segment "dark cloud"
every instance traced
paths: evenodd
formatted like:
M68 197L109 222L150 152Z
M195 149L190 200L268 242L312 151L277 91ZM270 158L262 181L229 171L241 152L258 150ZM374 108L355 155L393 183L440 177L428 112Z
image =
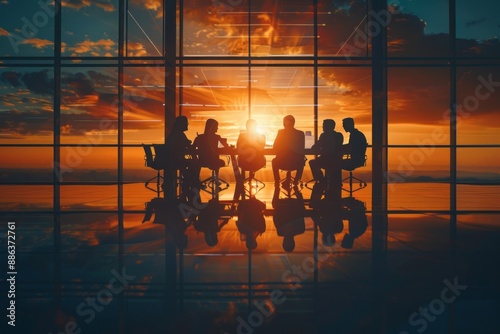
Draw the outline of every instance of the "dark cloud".
M53 112L41 109L37 110L30 110L21 112L14 109L12 110L0 112L0 129L5 132L15 137L51 133L53 128Z
M9 84L13 87L19 87L21 84L20 80L21 76L21 74L17 72L9 71L10 72L5 72L1 73L0 78L1 81Z
M91 82L87 75L81 72L73 74L74 73L64 73L64 74L61 80L62 84L68 88L64 95L68 95L72 96L75 95L81 97L87 95L93 94L95 91Z
M425 22L415 15L406 13L393 14L388 28L388 51L390 56L401 57L445 57L449 55L449 35L444 33L438 34L425 34ZM457 56L475 56L496 57L500 57L500 44L497 38L493 38L485 41L479 41L472 39L457 39Z
M48 70L44 70L36 72L27 72L22 76L21 80L28 89L34 93L39 94L53 94L54 83L53 79L48 77Z
M472 26L477 25L486 21L488 19L486 18L483 18L475 20L467 21L465 24L467 28Z

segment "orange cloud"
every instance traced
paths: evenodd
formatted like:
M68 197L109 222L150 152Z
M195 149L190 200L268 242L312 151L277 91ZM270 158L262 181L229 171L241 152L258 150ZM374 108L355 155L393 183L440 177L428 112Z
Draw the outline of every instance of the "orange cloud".
M146 50L145 49L143 44L138 42L132 42L128 43L128 55L131 56L137 56L135 57L143 56L148 54Z
M52 45L53 45L53 42L49 40L37 38L27 38L29 39L25 39L19 44L25 44L30 45L39 49Z
M73 55L88 53L90 53L95 56L96 54L99 55L104 51L108 51L113 50L114 46L115 46L115 42L109 39L102 39L97 41L86 40L82 42L78 43L73 47L68 47L69 50L73 51Z
M9 36L10 34L8 31L0 27L0 36Z
M63 7L65 7L79 10L80 9L84 7L89 7L93 5L97 6L105 11L111 12L115 10L115 9L114 5L105 0L92 0L94 1L86 0L63 0L62 3Z

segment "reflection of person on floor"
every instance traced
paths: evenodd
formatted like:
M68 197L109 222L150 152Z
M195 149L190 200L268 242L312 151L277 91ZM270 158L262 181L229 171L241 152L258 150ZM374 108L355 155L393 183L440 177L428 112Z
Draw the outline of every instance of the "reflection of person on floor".
M355 127L353 118L344 118L343 121L343 127L345 131L350 133L349 140L348 144L343 145L343 153L349 154L349 158L343 160L343 168L346 169L352 170L365 164L365 157L367 146L367 141L365 135L356 128Z
M295 236L305 232L305 222L304 217L305 213L304 202L302 195L296 188L295 193L297 194L297 198L289 198L279 199L279 195L280 191L279 187L276 187L274 193L272 202L274 210L273 221L277 231L278 236L283 236L283 249L287 252L292 252L295 247Z
M311 148L315 154L320 154L320 156L310 161L309 163L313 177L317 182L324 183L328 180L328 186L331 188L336 187L336 189L340 191L342 183L342 153L343 135L335 130L335 121L332 119L325 119L323 122L323 132L316 143ZM321 169L325 169L325 174L324 176Z
M310 204L313 209L311 217L319 229L322 234L322 241L324 246L332 246L336 243L335 234L341 233L343 229L342 212L342 205L340 193L337 197L327 196L321 199L321 195L325 192L326 186L322 183L316 183L313 187Z
M346 214L349 224L349 232L344 235L344 239L342 241L342 248L353 248L354 240L364 234L367 228L368 224L366 213L365 203L352 197L348 197L343 199L343 204L348 208Z
M257 132L257 122L250 118L246 123L246 132L240 133L237 142L238 164L242 171L256 171L265 166L266 162L264 154L265 142L265 136Z
M250 198L251 199L240 201L238 208L238 220L236 224L240 233L241 240L246 242L247 249L252 250L257 249L257 243L256 238L260 235L265 232L266 228L263 212L265 208L265 204L254 197Z
M275 183L275 185L279 185L280 178L279 173L280 169L289 171L293 170L297 170L294 182L295 186L301 180L305 162L304 156L305 140L305 135L303 131L295 129L295 118L291 115L284 116L283 123L284 129L279 130L273 146L276 156L272 161L273 174ZM290 178L290 174L287 172L287 178Z
M204 209L200 212L197 220L194 224L194 228L198 231L203 232L205 236L205 240L208 246L212 247L218 244L218 238L217 234L220 230L219 222L220 214L223 208L218 199L214 198L209 201Z
M176 199L169 199L157 197L146 204L146 211L145 216L142 222L143 223L150 220L153 214L155 215L153 222L155 224L160 224L165 225L166 230L170 233L175 244L180 249L184 249L187 247L188 239L185 233L187 226L179 209L180 201Z
M197 149L199 159L201 166L207 167L213 170L219 171L218 170L225 165L224 160L219 158L219 143L224 147L229 147L226 138L222 138L220 135L216 134L218 130L218 122L213 119L208 119L206 122L204 132L203 134L197 136L192 146Z
M188 130L188 119L184 116L179 116L175 119L173 127L166 139L165 144L165 155L163 164L167 170L180 170L184 180L183 185L185 193L189 187L198 186L197 181L198 172L199 168L196 159L187 159L186 156L191 155L192 151L191 141L186 136L184 132Z

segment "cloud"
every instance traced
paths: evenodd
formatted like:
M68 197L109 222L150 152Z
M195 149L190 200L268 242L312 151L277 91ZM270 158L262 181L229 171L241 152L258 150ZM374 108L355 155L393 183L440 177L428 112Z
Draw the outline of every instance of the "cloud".
M7 71L9 72L2 72L0 76L0 80L4 82L8 83L13 87L19 87L21 84L20 80L21 76L21 74L17 72L11 71Z
M145 48L143 44L138 42L129 42L128 45L128 55L131 56L135 56L137 57L147 55L148 53Z
M85 54L94 55L103 55L111 51L116 52L116 43L110 39L103 39L96 41L87 40L77 43L75 46L67 47L68 50L71 51L73 56Z
M49 46L54 44L52 41L44 39L36 38L28 38L21 41L20 44L23 44L30 45L38 49L41 49Z
M480 19L467 21L465 24L467 28L472 26L477 25L486 21L488 19L486 18L482 18Z
M48 77L48 70L44 70L37 72L28 72L23 75L21 79L27 89L28 88L32 92L38 94L53 94L53 79Z
M134 0L133 3L138 5L142 5L147 9L156 11L162 8L162 1L160 0L146 0L144 1Z
M110 12L115 11L115 6L108 1L104 0L63 0L62 3L63 7L71 8L74 9L78 10L85 7L89 7L93 5L94 5L106 11Z
M0 28L0 36L9 36L10 34L8 31L1 27Z

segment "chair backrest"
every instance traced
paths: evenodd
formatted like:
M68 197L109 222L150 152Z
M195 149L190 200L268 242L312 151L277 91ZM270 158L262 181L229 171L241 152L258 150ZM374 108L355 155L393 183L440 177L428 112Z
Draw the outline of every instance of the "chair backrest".
M148 167L153 168L154 164L154 158L152 150L152 145L150 145L142 144L144 150L145 156L145 166Z

